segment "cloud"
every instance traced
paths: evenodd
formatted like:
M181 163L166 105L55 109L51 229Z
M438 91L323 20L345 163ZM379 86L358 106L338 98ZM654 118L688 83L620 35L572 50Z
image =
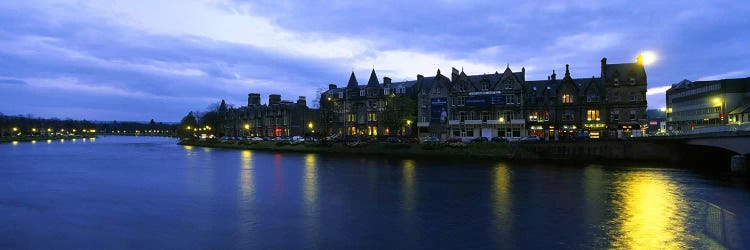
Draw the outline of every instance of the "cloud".
M667 90L671 88L671 86L662 86L658 87L648 88L646 95L648 96L655 95L661 95L665 93L666 93Z
M5 79L4 78L0 78L0 84L15 85L25 85L26 83L26 82L22 80L9 78Z
M738 70L736 71L732 71L724 73L712 75L704 76L697 79L697 81L717 80L722 79L724 79L746 77L750 74L750 70Z
M594 34L586 32L573 35L565 36L558 38L553 46L554 49L578 51L597 52L619 45L623 35L618 33L610 33Z

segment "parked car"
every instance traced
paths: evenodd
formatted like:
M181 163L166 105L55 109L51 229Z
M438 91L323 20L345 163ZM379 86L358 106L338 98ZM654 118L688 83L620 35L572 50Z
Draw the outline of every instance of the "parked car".
M492 137L491 140L493 142L508 142L508 140L506 138L497 136L498 137Z
M527 136L520 139L519 142L540 142L541 140L541 138L539 136L535 135L529 135L531 136Z
M387 142L392 143L402 143L402 139L398 137L388 137L386 140Z
M478 137L477 137L471 140L471 142L476 143L487 142L490 140L486 137L480 137L482 136Z
M433 144L440 143L440 139L438 137L434 136L430 136L426 137L423 137L421 141L421 143L428 144Z
M460 137L454 137L447 139L446 142L451 143L459 143L463 142L463 139Z
M258 136L250 138L250 140L255 141L263 141L264 139L260 137L256 137Z
M292 141L297 142L303 142L306 140L301 136L293 136L291 139Z
M590 139L590 135L591 134L583 132L585 133L579 133L574 135L571 139L574 141L583 141L588 140Z

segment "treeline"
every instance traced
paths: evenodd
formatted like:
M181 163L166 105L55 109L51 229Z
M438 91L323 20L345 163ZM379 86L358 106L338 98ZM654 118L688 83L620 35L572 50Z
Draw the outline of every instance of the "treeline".
M160 122L156 122L152 119L149 123L129 122L95 122L84 120L49 118L34 117L30 115L20 115L10 116L0 113L0 137L19 136L50 135L64 135L87 134L112 133L135 133L137 132L144 133L174 133L177 127L177 124L167 124Z

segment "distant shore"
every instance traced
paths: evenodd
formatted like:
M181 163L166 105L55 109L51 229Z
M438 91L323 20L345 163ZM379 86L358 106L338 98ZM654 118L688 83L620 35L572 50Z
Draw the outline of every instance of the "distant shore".
M15 141L18 142L26 142L35 141L48 140L71 139L91 138L95 138L98 136L91 135L87 135L85 136L81 135L77 135L75 136L40 136L34 137L30 136L26 137L0 137L0 143L10 143Z

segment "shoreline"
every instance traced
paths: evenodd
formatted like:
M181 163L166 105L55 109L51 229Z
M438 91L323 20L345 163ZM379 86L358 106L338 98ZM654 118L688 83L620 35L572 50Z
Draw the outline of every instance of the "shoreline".
M38 141L45 140L49 140L70 139L95 138L99 137L94 135L88 136L84 136L78 135L76 136L62 136L40 137L6 137L0 138L0 143L24 142Z
M279 152L335 154L370 156L381 156L403 158L425 158L439 160L487 160L517 162L532 162L549 163L558 162L618 165L656 164L661 168L684 169L696 168L694 166L679 164L668 154L663 154L659 150L647 157L635 158L630 154L612 153L606 150L616 151L633 148L632 143L641 144L637 142L607 142L612 145L617 145L621 148L613 150L602 146L602 142L552 143L485 143L453 144L393 144L389 143L359 144L355 146L348 146L343 143L338 143L325 145L318 143L295 143L266 141L250 142L245 141L231 142L180 140L177 145L214 148ZM560 154L550 153L554 152L564 152ZM586 149L596 148L596 151Z

